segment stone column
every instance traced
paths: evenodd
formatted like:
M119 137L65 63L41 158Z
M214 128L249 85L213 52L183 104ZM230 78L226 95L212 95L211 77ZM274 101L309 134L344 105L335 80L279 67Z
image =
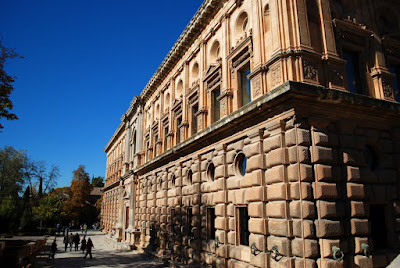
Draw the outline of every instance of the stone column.
M123 198L123 194L124 190L123 185L123 181L121 180L117 190L117 198L116 202L118 214L117 222L115 226L116 230L116 236L118 239L120 241L122 237L123 221L123 211L124 207Z
M126 128L125 145L125 160L123 164L124 166L123 174L124 172L124 174L129 171L129 163L131 159L130 158L130 143L131 129L129 123L130 122L126 123Z

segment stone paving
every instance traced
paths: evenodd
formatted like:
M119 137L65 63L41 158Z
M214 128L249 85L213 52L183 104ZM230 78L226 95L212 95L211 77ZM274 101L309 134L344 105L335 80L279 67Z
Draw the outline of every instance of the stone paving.
M92 250L93 259L90 259L88 255L85 260L82 251L75 251L73 247L71 252L67 247L67 251L64 251L63 237L57 237L57 244L58 250L54 262L54 267L58 268L79 267L141 267L145 268L150 267L164 267L164 266L147 255L141 252L135 250L131 251L121 251L114 248L112 244L107 242L104 234L99 231L89 230L86 240L88 237L92 239L94 246ZM52 242L54 238L50 237L48 240ZM78 232L82 240L82 233ZM76 230L72 233L75 234Z

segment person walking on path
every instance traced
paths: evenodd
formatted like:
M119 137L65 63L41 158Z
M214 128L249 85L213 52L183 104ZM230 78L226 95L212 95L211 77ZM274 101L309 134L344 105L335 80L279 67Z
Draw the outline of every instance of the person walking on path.
M84 227L84 237L86 237L87 233L87 228L88 228L85 222Z
M85 237L84 236L81 242L81 248L83 255L86 248L87 245Z
M92 253L91 251L93 246L94 249L94 246L90 237L87 242L86 251L86 253L84 257L85 259L89 253L90 257L91 260L92 258Z
M80 238L80 237L78 233L76 233L74 237L75 251L78 251L79 249L78 244L79 246Z
M55 238L51 246L51 258L54 259L55 254L57 250L57 247L56 240Z
M80 227L81 232L83 235L84 227L83 229L83 224L81 224Z
M74 239L74 235L71 233L68 237L68 242L70 245L70 251L72 251L72 247Z
M66 235L65 234L63 241L63 242L65 245L65 251L67 251L68 244L69 240L69 237Z

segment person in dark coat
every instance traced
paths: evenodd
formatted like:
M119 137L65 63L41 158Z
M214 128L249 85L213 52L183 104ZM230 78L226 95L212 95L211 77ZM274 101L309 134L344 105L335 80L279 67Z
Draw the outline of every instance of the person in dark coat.
M87 244L86 241L85 237L84 236L81 242L81 248L83 254L86 249Z
M65 245L65 251L67 251L68 244L69 242L68 243L69 238L67 234L66 236L64 236L63 242Z
M90 237L87 242L86 249L86 253L84 257L85 259L88 254L90 255L90 259L92 259L92 251L91 253L92 248L94 248L93 242L92 241Z
M79 246L80 241L80 237L78 233L76 233L74 237L75 251L78 251L79 249L78 244Z
M55 239L52 244L51 247L51 258L54 259L56 251L57 251L57 248L56 239Z

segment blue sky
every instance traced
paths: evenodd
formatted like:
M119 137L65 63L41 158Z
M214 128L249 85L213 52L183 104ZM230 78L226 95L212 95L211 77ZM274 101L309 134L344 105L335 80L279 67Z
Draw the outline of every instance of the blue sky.
M127 109L132 98L140 93L201 4L201 0L156 1L100 0L0 0L0 36L5 46L14 48L25 58L9 60L5 68L9 74L17 77L11 99L15 105L13 111L20 119L13 121L0 120L5 128L0 135L0 148L9 145L17 149L27 150L28 155L35 160L44 160L49 166L53 164L58 165L62 171L57 187L69 186L72 179L72 172L82 163L91 176L105 176L106 158L104 147L120 123L120 118Z

